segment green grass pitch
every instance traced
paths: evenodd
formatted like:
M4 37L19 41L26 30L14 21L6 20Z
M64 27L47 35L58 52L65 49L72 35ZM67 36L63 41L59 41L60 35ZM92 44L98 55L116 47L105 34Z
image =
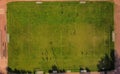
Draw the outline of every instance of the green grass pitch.
M7 21L8 32L10 35L10 41L8 45L8 54L9 60L8 64L12 69L27 70L33 71L36 68L46 71L50 69L52 65L57 65L58 68L67 70L78 71L80 67L87 67L92 71L96 71L98 62L106 54L110 55L109 54L111 50L112 48L113 50L113 44L111 38L111 33L113 29L113 4L109 2L88 2L85 4L81 4L78 2L44 2L41 4L37 4L34 2L15 2L11 3L8 3L8 9L7 13L8 23Z

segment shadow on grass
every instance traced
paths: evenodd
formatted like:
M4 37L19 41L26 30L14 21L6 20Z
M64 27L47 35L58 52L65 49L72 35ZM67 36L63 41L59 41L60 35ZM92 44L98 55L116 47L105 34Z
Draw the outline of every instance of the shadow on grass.
M105 73L106 74L108 70L109 71L116 69L115 68L115 60L114 49L112 49L110 53L110 55L106 54L105 55L102 59L101 57L101 59L98 63L97 65L98 69L98 71L104 71Z
M53 74L62 73L62 74L66 72L65 69L60 69L55 65L54 65L51 67L53 68L48 71L50 74Z
M80 67L79 71L80 69L80 74L90 74L90 72L91 72L89 68L87 67L84 68ZM84 73L84 71L85 71L85 72Z
M9 67L7 68L8 74L32 74L32 72L30 71L21 70L15 69L13 70Z

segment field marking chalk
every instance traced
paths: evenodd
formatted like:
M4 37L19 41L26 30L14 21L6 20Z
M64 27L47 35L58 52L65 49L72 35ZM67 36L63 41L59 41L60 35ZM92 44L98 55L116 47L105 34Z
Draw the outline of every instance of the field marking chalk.
M115 42L115 34L113 30L112 33L112 41Z
M44 2L37 1L36 4L42 4Z
M8 44L10 40L9 39L9 34L7 32L7 42Z

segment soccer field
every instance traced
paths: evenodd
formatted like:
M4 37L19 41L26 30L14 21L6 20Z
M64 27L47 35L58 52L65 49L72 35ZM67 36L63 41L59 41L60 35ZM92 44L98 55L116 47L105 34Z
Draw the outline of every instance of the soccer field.
M41 4L37 4L34 2L14 2L12 3L8 3L7 20L8 20L7 24L8 32L10 36L10 40L8 46L8 55L9 59L8 63L10 68L14 69L32 71L37 68L42 69L40 70L48 71L55 64L58 68L67 70L78 71L80 67L86 67L90 69L91 71L95 71L98 70L97 65L100 60L107 54L109 55L111 50L114 49L114 48L111 35L113 30L113 4L109 2L88 2L85 4L81 4L78 2L45 2Z

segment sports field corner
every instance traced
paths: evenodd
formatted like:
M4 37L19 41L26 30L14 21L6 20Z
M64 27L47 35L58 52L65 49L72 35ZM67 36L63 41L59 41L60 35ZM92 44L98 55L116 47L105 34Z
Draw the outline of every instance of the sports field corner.
M35 69L35 68L39 68L42 70L48 71L55 64L58 68L67 70L78 71L80 67L86 67L90 69L91 71L95 71L99 69L97 69L97 65L101 59L102 58L106 55L110 55L110 52L113 47L114 46L111 38L113 29L113 18L113 4L109 2L88 2L85 4L81 4L77 2L56 2L48 3L50 2L45 2L39 5L35 4L35 2L14 2L8 4L8 31L10 35L10 41L8 47L9 59L8 65L13 69L27 70L31 71ZM91 60L92 64L88 62L90 62ZM14 64L18 64L17 66ZM32 63L35 62L37 63Z

